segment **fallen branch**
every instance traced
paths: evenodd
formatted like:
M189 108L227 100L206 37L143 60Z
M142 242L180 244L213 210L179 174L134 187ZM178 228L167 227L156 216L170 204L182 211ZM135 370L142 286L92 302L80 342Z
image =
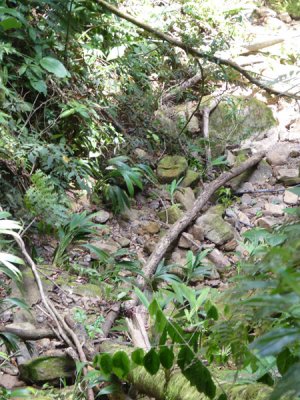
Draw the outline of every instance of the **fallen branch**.
M126 318L126 322L128 327L128 329L133 345L138 348L142 348L147 351L151 349L151 347L149 339L146 328L145 327L142 309L144 308L143 306L139 306L138 308L137 306L135 312L131 318Z
M145 23L140 21L128 14L121 11L115 7L103 0L96 0L98 4L102 5L105 8L121 18L126 20L148 32L154 36L166 41L172 45L180 48L191 55L200 58L205 59L218 65L222 65L227 66L235 70L245 77L248 81L266 91L269 93L274 94L280 96L284 96L295 99L300 99L300 96L295 95L290 93L280 91L272 88L267 84L252 76L252 74L234 62L230 60L219 57L199 50L171 36L160 31Z
M272 39L261 42L257 42L255 43L243 46L246 50L247 51L242 52L241 55L246 55L250 53L256 52L259 50L275 45L285 41L285 39L283 38L274 38L276 39Z
M7 326L3 327L0 327L0 332L9 333L11 333L16 335L23 340L27 341L30 340L41 340L39 339L47 338L51 339L53 338L57 338L57 334L56 334L50 329L45 328L39 329L21 329L14 327Z
M201 64L197 58L196 60L198 65L201 72L202 82L201 94L200 96L197 104L196 107L187 120L185 124L180 131L177 136L179 138L185 130L196 113L199 109L203 98L204 88L204 73L203 68ZM180 143L180 138L179 141Z
M264 156L264 153L258 153L243 163L236 167L235 167L230 171L222 173L219 177L207 185L203 192L199 196L194 203L192 209L185 213L170 229L161 239L156 246L154 251L151 255L143 269L144 274L136 279L141 290L145 290L146 283L152 276L154 274L159 263L164 257L169 247L190 224L195 219L196 219L199 213L207 203L212 195L221 187L225 185L230 180L246 171L259 163ZM137 296L133 295L133 299L126 304L126 309L129 309L135 306L138 302Z

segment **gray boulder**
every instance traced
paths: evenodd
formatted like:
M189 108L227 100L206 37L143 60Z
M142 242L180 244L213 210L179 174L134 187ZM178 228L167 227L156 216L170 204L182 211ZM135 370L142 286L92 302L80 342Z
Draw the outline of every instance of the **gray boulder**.
M217 245L221 245L233 239L234 237L234 228L227 222L222 218L222 207L216 206L210 208L205 214L199 217L196 221L196 225L199 225L203 231L205 237L209 240Z

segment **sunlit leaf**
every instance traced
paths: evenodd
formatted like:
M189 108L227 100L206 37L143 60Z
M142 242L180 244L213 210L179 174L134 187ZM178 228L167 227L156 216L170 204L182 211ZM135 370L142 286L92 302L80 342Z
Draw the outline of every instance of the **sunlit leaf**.
M63 64L58 60L54 58L50 57L45 57L40 60L40 65L46 70L51 73L60 78L64 78L70 76L69 72L67 70Z

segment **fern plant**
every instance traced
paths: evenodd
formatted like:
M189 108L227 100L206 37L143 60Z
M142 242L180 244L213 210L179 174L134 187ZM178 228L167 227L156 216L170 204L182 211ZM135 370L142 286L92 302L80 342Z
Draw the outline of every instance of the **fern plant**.
M68 217L68 211L67 202L64 196L58 193L52 181L50 176L46 176L42 171L38 170L31 177L32 184L26 192L24 199L25 206L34 218L44 221L48 226L57 227L65 223Z

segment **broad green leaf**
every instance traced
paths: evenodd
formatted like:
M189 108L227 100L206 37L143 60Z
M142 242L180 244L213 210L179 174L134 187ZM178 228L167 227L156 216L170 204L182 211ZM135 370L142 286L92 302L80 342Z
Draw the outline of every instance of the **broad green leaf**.
M100 366L101 370L104 374L111 374L113 368L113 364L111 355L107 353L103 353L105 354L101 354L100 361L99 359L98 365Z
M24 261L20 258L10 253L1 252L0 255L0 261L5 260L15 264L24 265Z
M144 350L142 349L137 349L131 353L131 358L134 363L140 366L143 366L144 354Z
M108 253L95 246L91 244L85 244L81 246L84 247L90 250L97 255L98 259L102 262L104 262L108 260L110 256Z
M6 354L6 353L0 351L0 359L3 359L7 361L11 358Z
M173 350L165 346L164 346L160 348L159 354L160 362L161 364L164 368L169 369L173 366L174 360L174 354Z
M300 207L294 207L292 208L286 208L283 210L286 214L299 216L300 214Z
M213 305L212 305L207 312L207 318L209 319L218 320L218 316L219 317L217 308Z
M292 365L298 362L299 362L299 357L291 353L289 349L287 348L286 348L281 352L279 353L276 360L277 368L281 375L284 375Z
M3 230L7 230L6 231L10 229L13 230L19 230L21 229L21 225L17 222L12 220L0 220L0 232L1 234Z
M35 392L34 388L19 388L21 389L16 389L12 390L11 395L12 397L10 398L27 398L28 400L29 396L31 399Z
M130 371L130 360L127 354L123 351L117 351L114 355L112 359L113 372L121 379L125 377Z
M278 383L275 387L274 391L271 393L270 400L278 400L284 397L286 398L297 399L300 394L300 378L299 380L300 372L300 362L291 366Z
M23 14L17 11L16 9L7 7L0 7L0 15L6 14L14 17L21 21L25 26L27 22L27 21Z
M65 118L72 115L76 113L76 109L72 108L72 109L65 110L65 111L61 113L59 117L61 118Z
M273 386L274 384L274 379L273 379L271 374L269 373L271 372L268 372L264 374L264 375L257 379L257 382L259 382L269 386Z
M258 351L260 356L263 357L271 355L275 355L281 352L286 346L291 344L299 340L300 340L300 328L277 328L260 337L250 344L250 348Z
M102 368L100 366L101 354L96 354L96 355L93 360L93 367L98 369Z
M157 300L154 299L149 306L148 310L150 315L150 316L154 317L156 314L159 309L160 311L160 307L157 301Z
M18 70L18 74L21 76L25 73L27 69L27 65L25 64L23 64Z
M16 281L20 282L22 278L20 271L19 270L19 274L14 271L10 270L12 269L4 265L1 265L1 262L0 264L0 271L11 279L15 281Z
M147 298L143 292L137 287L136 288L135 286L134 291L138 298L144 306L148 309L150 304L149 300Z
M98 397L110 394L117 393L118 393L120 389L119 385L115 384L111 384L111 385L106 386L100 390L97 394L97 398Z
M29 310L30 310L30 308L26 302L20 299L16 298L6 298L4 301L18 307L22 309Z
M0 333L1 339L4 343L6 345L10 347L14 350L17 350L18 348L19 339L18 336L12 333L6 332L2 332Z
M182 346L178 354L178 365L180 368L182 373L190 383L191 385L196 387L199 392L203 393L207 396L212 399L215 397L216 387L212 379L211 375L209 371L202 363L199 359L188 346Z
M0 211L0 219L2 219L7 218L11 216L8 212L4 211Z
M299 196L300 196L300 186L295 186L297 187L289 188L288 190L293 193Z
M30 80L30 83L33 88L40 93L43 93L46 97L47 93L47 86L45 81L43 80Z
M162 333L167 324L167 320L162 310L158 310L155 316L155 329L158 333Z
M144 357L143 363L145 368L151 375L155 375L159 370L160 364L160 358L156 351L152 348Z
M181 327L177 323L173 321L174 322L169 322L167 325L167 330L170 337L174 344L175 343L179 343L181 344L183 340L183 332Z
M62 63L58 60L54 58L50 57L45 57L40 60L40 64L44 69L58 77L61 78L69 77L71 75L70 74Z
M3 29L5 31L12 29L19 29L22 25L22 23L17 19L13 17L6 17L6 18L1 21L0 20L0 25Z

